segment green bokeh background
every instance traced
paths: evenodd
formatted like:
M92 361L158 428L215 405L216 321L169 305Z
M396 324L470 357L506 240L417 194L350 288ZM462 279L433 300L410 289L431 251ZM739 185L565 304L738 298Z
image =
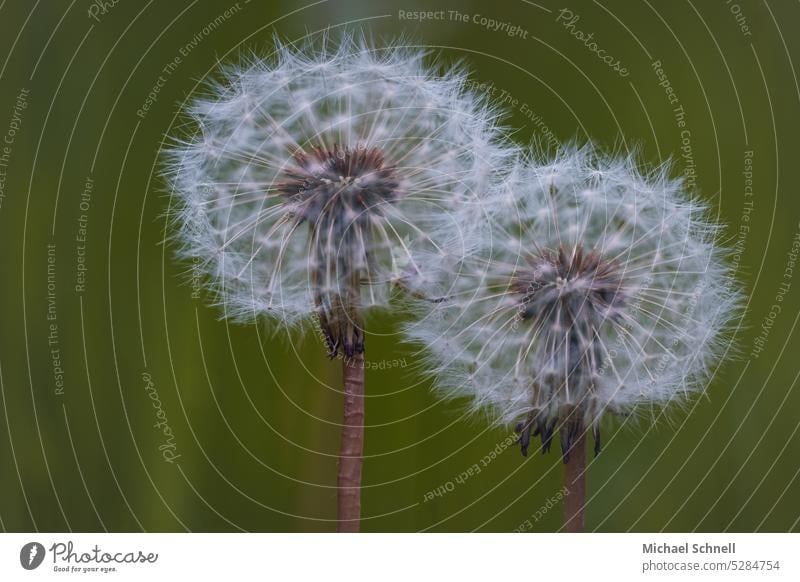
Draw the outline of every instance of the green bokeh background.
M12 148L0 213L0 408L0 526L7 531L332 531L341 403L339 366L327 360L316 337L271 340L266 326L231 327L186 284L163 241L168 200L158 174L158 150L182 102L215 64L247 48L268 53L273 33L291 39L346 24L372 33L378 42L401 34L469 65L476 81L490 83L512 96L510 123L521 142L543 137L543 123L559 141L591 138L609 148L637 147L650 163L673 157L680 173L682 136L651 62L659 59L685 111L698 189L729 227L725 235L735 242L741 223L749 225L737 274L749 299L747 316L737 337L740 356L725 358L704 395L679 408L605 426L606 448L588 469L587 528L603 531L783 531L800 529L800 458L797 321L800 303L800 274L793 280L757 359L750 352L779 289L800 214L797 184L800 92L794 63L800 63L800 5L792 2L578 1L437 2L324 0L313 4L240 0L232 15L206 34L202 29L235 4L226 1L120 1L91 19L91 1L0 1L0 134L5 134L21 88L30 92ZM562 470L558 455L522 457L512 446L484 466L480 461L507 437L508 429L461 418L459 408L436 401L427 378L415 369L414 349L397 341L398 320L390 314L371 320L370 360L405 358L406 367L367 371L367 428L363 499L365 531L511 531L519 528L553 532L560 527L561 507L540 511L561 488ZM47 244L55 245L56 323L65 381L63 395L56 394L48 338ZM564 6L581 16L576 28L593 33L598 45L622 60L631 74L620 78L555 20ZM152 377L180 455L173 464L164 460L143 373ZM166 65L199 34L202 38L167 79L144 119L136 115ZM76 292L78 218L88 215L86 290ZM470 21L416 22L399 17L399 10L460 10ZM743 223L745 151L753 151L754 203L749 223ZM522 27L527 39L490 31L471 20L477 14ZM79 207L87 178L94 180L89 210ZM483 470L459 484L454 478L477 463ZM443 486L453 490L425 502L426 493ZM737 8L749 28L746 35L735 18ZM542 121L524 115L522 103Z

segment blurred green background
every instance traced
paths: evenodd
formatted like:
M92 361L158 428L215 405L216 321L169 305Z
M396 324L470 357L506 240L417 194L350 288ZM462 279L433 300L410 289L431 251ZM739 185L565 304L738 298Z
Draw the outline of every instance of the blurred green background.
M507 102L518 140L551 142L591 138L611 149L638 146L647 162L674 158L676 172L695 172L697 187L727 225L729 243L741 245L737 274L749 297L748 315L736 337L740 355L725 358L706 393L681 408L605 425L606 450L589 466L587 528L605 531L783 531L800 529L800 458L797 321L800 303L800 274L785 271L800 217L797 182L800 91L794 63L800 62L800 4L787 2L580 1L416 2L409 0L293 2L10 0L0 2L0 133L13 143L0 144L0 388L0 526L7 531L333 531L336 467L341 408L339 364L328 360L316 337L272 340L266 326L230 327L188 284L163 241L168 200L158 173L159 149L183 101L216 64L247 48L267 53L274 33L293 40L329 27L363 28L380 41L402 35L468 64L477 83L490 83ZM459 408L440 403L429 390L430 380L416 370L414 348L397 342L398 320L389 315L371 321L369 360L404 358L405 366L367 371L367 427L363 499L364 531L556 531L562 518L557 498L563 471L558 455L522 457L513 446L491 457L510 430L461 418ZM582 30L626 68L626 77L603 63L572 31ZM418 10L444 10L444 19L418 22L406 14ZM672 105L657 73L658 60L678 100ZM139 114L150 92L160 84L155 102ZM563 7L580 17L567 29ZM481 18L509 24L495 32ZM751 354L758 336L766 337L761 353ZM678 127L677 106L683 107L685 127ZM168 423L171 440L153 425ZM477 463L481 472L456 480Z

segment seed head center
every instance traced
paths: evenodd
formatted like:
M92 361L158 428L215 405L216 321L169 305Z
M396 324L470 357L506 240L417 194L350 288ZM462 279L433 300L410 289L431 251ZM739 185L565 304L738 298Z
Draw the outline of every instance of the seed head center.
M594 318L599 315L615 314L625 304L625 294L622 289L623 280L616 263L603 259L597 251L586 252L580 245L569 253L561 247L557 252L544 251L527 258L528 265L517 273L513 285L512 291L518 299L520 311L523 318L549 319L554 314L569 313L573 319ZM560 318L553 324L560 327L564 321Z
M373 217L384 215L386 203L392 203L401 197L400 184L394 168L386 163L383 153L379 148L359 146L352 148L335 145L331 148L315 147L309 154L303 151L295 153L289 166L283 173L283 180L278 186L278 191L290 199L295 215L301 219L316 222L320 220L353 220L356 216L360 220L368 220Z

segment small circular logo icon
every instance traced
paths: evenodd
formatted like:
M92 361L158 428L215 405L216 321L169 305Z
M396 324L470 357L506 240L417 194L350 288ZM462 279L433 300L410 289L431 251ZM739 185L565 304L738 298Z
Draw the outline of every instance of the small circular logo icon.
M20 562L23 568L27 570L32 570L41 565L45 557L45 549L43 545L37 542L29 542L23 546L20 552Z

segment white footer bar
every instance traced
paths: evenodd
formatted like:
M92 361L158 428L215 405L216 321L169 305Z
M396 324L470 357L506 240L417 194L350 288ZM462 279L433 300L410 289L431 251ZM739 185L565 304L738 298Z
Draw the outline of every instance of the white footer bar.
M354 581L492 580L500 582L531 580L696 580L751 580L800 581L800 536L793 534L604 534L573 534L105 534L0 534L0 580L175 580L188 575L201 575L203 580L226 576L228 580L315 580L321 582Z

